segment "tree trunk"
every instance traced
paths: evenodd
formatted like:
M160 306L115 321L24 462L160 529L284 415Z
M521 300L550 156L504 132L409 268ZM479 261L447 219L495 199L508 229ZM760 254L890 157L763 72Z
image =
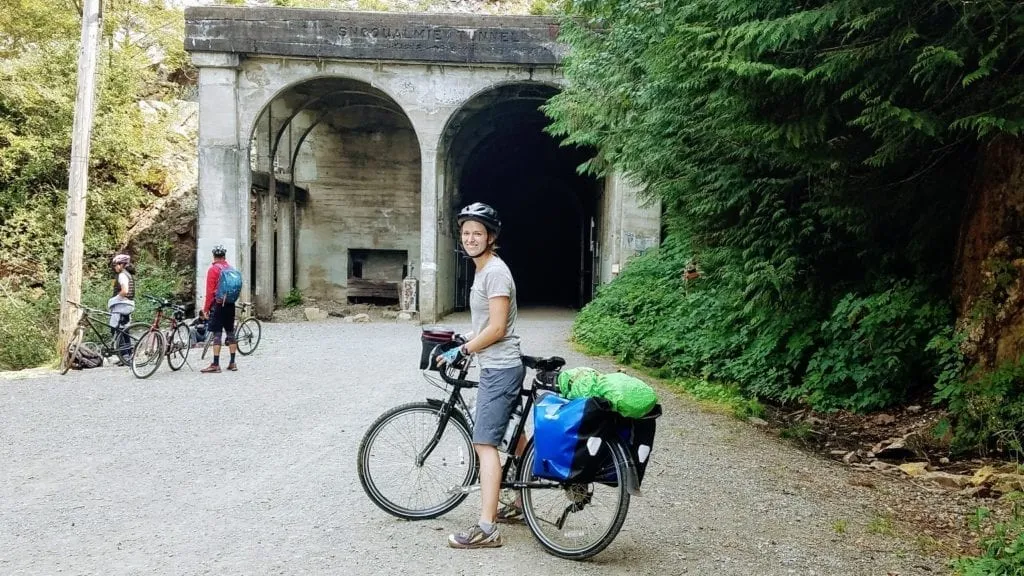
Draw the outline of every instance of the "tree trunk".
M1017 362L1024 352L1024 138L999 137L982 150L978 169L964 215L957 254L954 296L958 310L958 329L967 336L963 350L971 360L982 368L990 369L1007 362Z

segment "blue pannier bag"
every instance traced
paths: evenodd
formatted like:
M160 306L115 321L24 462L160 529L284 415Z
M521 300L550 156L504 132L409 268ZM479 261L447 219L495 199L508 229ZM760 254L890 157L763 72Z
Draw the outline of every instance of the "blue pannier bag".
M235 303L241 294L242 284L242 275L239 270L231 266L228 266L222 269L219 277L215 294L215 298L217 302L226 303Z
M602 439L609 424L614 422L614 414L605 400L598 398L583 398L568 400L553 393L539 398L534 408L534 445L536 454L531 472L537 477L560 481L589 481L601 463L593 452L598 451L601 443L595 439Z

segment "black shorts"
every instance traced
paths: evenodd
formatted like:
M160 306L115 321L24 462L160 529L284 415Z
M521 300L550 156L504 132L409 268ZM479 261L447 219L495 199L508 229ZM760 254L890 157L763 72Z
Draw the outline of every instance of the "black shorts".
M227 334L227 342L231 343L235 342L234 326L236 313L236 307L234 303L222 304L215 303L211 308L210 315L210 320L206 329L213 333L215 337L219 336L222 330Z

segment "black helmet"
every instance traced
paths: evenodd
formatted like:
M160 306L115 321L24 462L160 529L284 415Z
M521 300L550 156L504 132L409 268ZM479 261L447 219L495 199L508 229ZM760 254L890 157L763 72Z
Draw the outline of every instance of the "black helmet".
M225 257L227 251L223 245L217 245L212 249L212 253L214 257Z
M479 222L495 235L499 233L501 229L501 222L495 209L488 205L480 202L475 202L464 207L458 214L457 221L460 227L465 221L470 220Z

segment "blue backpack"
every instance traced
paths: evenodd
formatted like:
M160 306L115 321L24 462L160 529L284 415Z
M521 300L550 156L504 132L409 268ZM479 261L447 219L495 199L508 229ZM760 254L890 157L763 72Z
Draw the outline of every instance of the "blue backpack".
M239 270L229 265L221 270L216 289L215 298L218 302L234 304L237 301L241 293L243 280L242 275Z

